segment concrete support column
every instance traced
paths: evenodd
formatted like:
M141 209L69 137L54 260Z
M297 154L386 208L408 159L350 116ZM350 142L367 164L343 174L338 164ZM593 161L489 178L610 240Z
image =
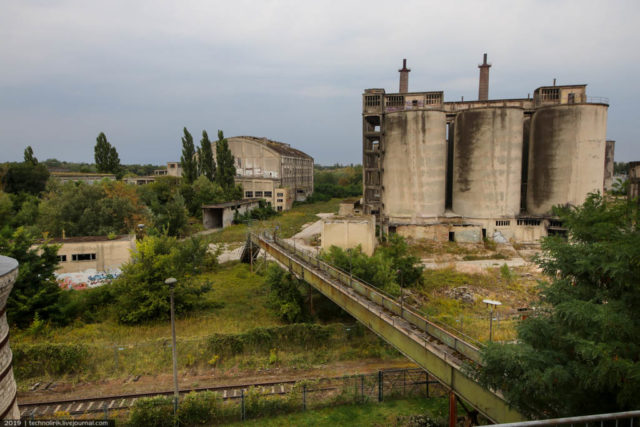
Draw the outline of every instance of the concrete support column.
M8 420L19 419L20 415L17 403L16 396L17 389L12 370L12 354L9 344L9 328L6 313L6 303L10 292L18 274L18 264L15 259L3 256L0 256L0 420Z

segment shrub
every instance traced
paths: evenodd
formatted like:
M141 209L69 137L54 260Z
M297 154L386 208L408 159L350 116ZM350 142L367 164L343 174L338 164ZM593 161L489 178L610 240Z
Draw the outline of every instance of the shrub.
M178 421L180 425L192 426L193 425L209 425L220 420L221 416L221 399L215 392L208 391L198 393L194 392L189 393L180 404L178 411Z
M144 427L151 426L162 427L166 426L169 427L174 425L173 414L173 402L172 397L158 396L157 397L143 398L136 400L130 413L128 423L132 426L139 426Z
M88 350L84 344L54 343L20 344L12 344L12 348L14 360L14 371L17 378L22 379L48 375L62 375L81 371L87 362Z

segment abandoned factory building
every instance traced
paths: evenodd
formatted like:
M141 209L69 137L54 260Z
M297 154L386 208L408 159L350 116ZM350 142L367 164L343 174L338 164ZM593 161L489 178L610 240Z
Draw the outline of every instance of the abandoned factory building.
M564 231L562 225L552 214L553 205L580 205L590 192L603 191L606 170L613 170L613 141L606 142L608 99L587 97L586 84L542 86L534 90L533 97L510 99L489 99L489 65L485 54L480 70L479 99L471 101L445 102L443 91L409 92L406 59L400 71L400 93L386 93L384 89L366 89L362 99L363 125L364 212L375 216L382 231L437 240L478 241L485 236L496 240L537 241L541 236Z
M248 199L255 198L262 198L279 211L290 209L294 201L304 201L313 191L313 171L314 163L313 158L301 151L294 148L287 144L267 139L248 136L235 136L227 139L229 147L235 159L236 175L235 181L243 187L244 197Z

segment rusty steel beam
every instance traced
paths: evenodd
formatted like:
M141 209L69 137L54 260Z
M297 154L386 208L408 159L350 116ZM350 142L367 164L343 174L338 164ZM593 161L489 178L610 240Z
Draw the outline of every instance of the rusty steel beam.
M287 268L294 274L315 288L411 360L426 370L440 382L489 419L495 422L519 422L526 418L509 406L500 393L486 389L465 374L459 358L453 357L436 344L419 336L408 328L401 327L395 323L395 319L384 310L395 313L394 307L389 305L380 292L367 298L354 290L355 286L350 288L332 277L332 272L323 270L293 255L279 244L253 234L252 241L261 247L281 265ZM451 344L443 341L452 351L456 347L464 350L457 352L463 354L468 353L472 354L471 349L464 346L461 340L452 340ZM351 279L353 284L358 283L356 279ZM363 283L359 283L362 288L367 286ZM451 333L446 336L451 338Z

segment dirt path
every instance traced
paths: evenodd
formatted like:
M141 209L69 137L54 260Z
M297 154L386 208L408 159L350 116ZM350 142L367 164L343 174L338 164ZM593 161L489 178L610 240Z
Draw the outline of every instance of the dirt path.
M179 380L180 389L213 386L229 386L241 384L278 381L283 381L374 373L380 370L389 369L414 368L418 366L405 359L388 360L372 359L365 359L354 361L343 361L322 365L315 366L309 369L301 369L286 367L276 367L268 369L248 370L241 370L234 368L225 371L215 370L209 370L205 372L190 372L181 374ZM77 398L96 397L132 393L137 393L172 390L173 384L173 378L171 374L159 374L146 376L115 379L103 380L76 384L59 382L48 390L40 390L18 393L18 399L30 402L42 402Z

